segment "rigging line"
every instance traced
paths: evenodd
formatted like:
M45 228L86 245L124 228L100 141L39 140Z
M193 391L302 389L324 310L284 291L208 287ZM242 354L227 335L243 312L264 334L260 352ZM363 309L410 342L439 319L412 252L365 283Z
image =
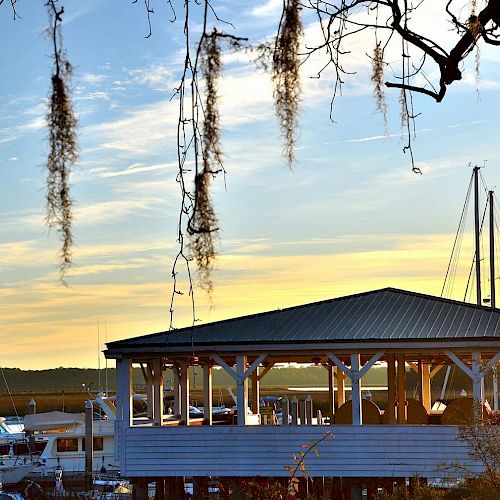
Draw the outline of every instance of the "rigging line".
M460 231L462 225L466 214L471 192L473 180L473 174L471 176L466 196L459 223L459 224L453 245L451 254L444 280L443 285L441 292L441 298L443 295L446 285L450 270L451 265Z
M465 231L465 224L467 216L466 213L466 217L460 231L460 234L453 262L452 264L451 277L450 281L448 285L448 294L447 296L451 297L452 295L458 268L460 260L460 255L464 237Z
M1 368L0 368L4 382L8 392L10 400L12 405L17 419L19 419L19 417L15 403L9 386L6 379L3 367Z
M470 270L469 275L467 282L466 289L464 296L464 301L466 301L467 293L468 293L469 285L469 284L473 285L474 283L475 278L473 276L473 281L474 282L470 283L472 272L474 268L475 262L476 252L474 251ZM481 235L481 233L482 233L484 221L486 216L487 208L488 204L486 204L484 209L482 218L479 231Z
M468 214L468 206L470 202L470 191L469 196L466 200L466 204L467 204L464 208L464 216L458 229L457 233L458 237L456 247L452 253L452 256L450 272L451 279L449 280L445 289L445 293L447 292L447 297L452 295L458 267L460 259L460 254L464 235L467 218Z

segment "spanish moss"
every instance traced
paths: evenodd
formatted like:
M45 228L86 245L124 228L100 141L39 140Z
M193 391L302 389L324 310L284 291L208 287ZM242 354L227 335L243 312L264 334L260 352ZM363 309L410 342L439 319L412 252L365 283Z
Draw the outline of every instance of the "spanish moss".
M49 229L55 228L59 234L61 242L59 269L61 282L66 285L65 276L72 263L72 248L73 244L72 223L72 200L70 194L69 178L71 170L78 158L77 134L78 123L73 110L70 86L72 67L66 57L62 47L61 24L64 8L57 9L55 1L48 1L49 25L48 32L53 44L54 70L51 80L51 89L49 101L49 109L46 117L49 134L49 151L47 159L47 183L46 204L47 210L46 219Z
M273 94L276 113L278 121L284 141L284 155L289 165L293 166L295 159L294 147L297 139L298 121L298 113L301 91L299 68L300 68L299 51L300 40L303 30L300 15L300 0L284 0L284 7L275 41L272 66L272 78L274 86Z

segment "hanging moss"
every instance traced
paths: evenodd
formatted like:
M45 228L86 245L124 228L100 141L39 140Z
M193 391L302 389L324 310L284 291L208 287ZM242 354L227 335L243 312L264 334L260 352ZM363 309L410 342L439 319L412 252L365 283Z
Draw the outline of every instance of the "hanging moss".
M300 76L299 72L300 66L299 51L300 41L303 31L300 15L300 0L285 0L283 11L275 42L272 65L272 79L274 87L273 95L276 113L284 141L284 155L289 165L293 165L295 158L294 147L297 139L298 121L298 112L301 93Z
M46 200L47 212L46 219L49 229L56 228L60 236L61 243L59 268L61 281L65 284L65 274L72 264L72 247L73 243L72 226L72 200L70 194L69 178L71 170L78 158L77 132L78 121L74 113L72 103L70 81L72 73L72 67L62 49L62 40L60 28L61 19L64 9L57 9L53 1L47 3L49 15L49 24L48 33L53 42L54 56L54 72L51 78L51 90L49 100L49 109L46 117L49 134L49 151L47 159L47 189Z
M383 116L385 129L387 130L387 120L386 115L387 107L385 102L385 98L383 78L384 73L383 68L384 63L383 58L384 53L380 42L376 42L373 53L372 60L372 71L371 80L374 87L374 94L376 102L376 108Z
M195 185L193 214L188 223L188 233L190 237L190 250L197 264L199 281L201 287L211 292L213 287L212 274L216 253L215 244L218 234L218 222L210 194L210 187L212 178L223 170L221 158L220 137L220 122L217 87L218 81L221 75L222 64L218 34L215 29L211 35L205 37L201 46L201 72L205 82L205 96L202 143L203 153L202 169L195 176Z

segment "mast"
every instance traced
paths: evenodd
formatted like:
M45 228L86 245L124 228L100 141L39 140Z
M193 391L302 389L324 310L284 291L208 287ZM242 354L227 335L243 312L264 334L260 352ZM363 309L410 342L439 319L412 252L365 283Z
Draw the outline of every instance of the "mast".
M475 259L476 267L475 265L476 273L476 301L479 306L482 302L481 297L481 281L480 258L480 232L479 209L479 167L475 166L473 169L474 181L474 217L475 239Z
M494 308L496 307L495 287L495 246L494 223L494 202L493 195L494 193L491 189L488 194L489 196L489 245L490 267L491 307Z

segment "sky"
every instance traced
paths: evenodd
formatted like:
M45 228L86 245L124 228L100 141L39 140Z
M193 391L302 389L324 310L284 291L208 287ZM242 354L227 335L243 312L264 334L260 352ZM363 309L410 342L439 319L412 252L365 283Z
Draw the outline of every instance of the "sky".
M314 79L322 58L314 58L301 68L303 91L296 165L291 171L282 157L282 144L273 109L271 80L242 54L226 54L220 87L222 138L226 175L214 184L213 200L221 229L212 296L195 287L196 319L205 322L296 305L391 286L439 296L473 165L483 165L482 174L490 188L500 184L498 137L498 112L500 101L500 50L482 46L479 81L471 63L464 66L464 79L450 87L442 104L424 96L414 96L417 112L414 154L422 175L414 174L400 134L398 92L387 90L388 131L373 99L368 53L373 45L373 35L363 34L351 44L345 64L352 72L334 106L334 122L329 116L333 80L330 73ZM4 42L0 57L0 169L2 181L0 203L0 329L2 366L36 369L64 366L94 367L105 362L98 355L105 342L166 330L170 323L171 271L177 248L176 226L181 198L176 180L176 129L178 102L172 97L179 80L183 51L182 20L174 22L167 2L154 2L150 38L143 3L113 0L64 1L63 34L68 58L74 66L73 86L75 110L79 119L79 160L70 178L74 203L74 266L67 275L68 288L58 281L58 234L48 232L44 222L46 137L45 118L51 71L50 44L44 35L48 15L41 0L16 3L19 17L14 21L7 1L0 6L0 33ZM237 1L219 0L212 2L219 16L235 25L235 32L257 43L269 38L278 23L281 1ZM414 22L435 35L446 48L453 46L454 34L448 25L439 25L439 2L426 2ZM466 234L463 245L464 259L449 297L462 299L472 255L472 238ZM177 299L173 323L178 328L192 323L188 296ZM304 18L306 39L318 39L317 24L308 16ZM397 48L389 48L389 58L395 65L401 57ZM180 17L181 2L173 2ZM430 67L428 78L437 76ZM193 21L193 33L200 29Z

